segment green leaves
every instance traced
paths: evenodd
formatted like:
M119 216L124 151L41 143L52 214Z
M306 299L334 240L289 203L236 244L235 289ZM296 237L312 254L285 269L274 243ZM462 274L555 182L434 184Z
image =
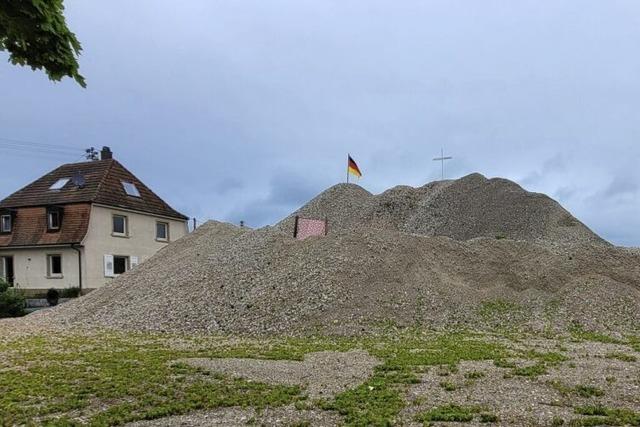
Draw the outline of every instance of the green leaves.
M85 79L79 72L79 65L77 59L82 49L80 44L75 35L68 29L63 13L64 8L62 0L3 0L0 6L0 50L7 50L10 55L9 61L14 65L29 66L34 70L43 68L51 80L59 81L66 76L73 78L81 87L86 87Z

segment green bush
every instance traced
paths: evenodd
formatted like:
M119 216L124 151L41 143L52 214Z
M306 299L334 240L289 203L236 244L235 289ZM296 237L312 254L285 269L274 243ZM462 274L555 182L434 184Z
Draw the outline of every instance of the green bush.
M4 284L0 284L0 318L13 317L21 316L25 314L26 301L24 295L18 290L4 286Z
M80 296L80 288L78 287L72 287L68 288L65 288L61 290L60 298L76 298Z
M47 301L50 306L56 306L58 303L60 296L60 294L58 290L54 288L52 288L47 291L46 298Z
M9 285L4 279L0 278L0 293L2 293L8 290L9 289Z

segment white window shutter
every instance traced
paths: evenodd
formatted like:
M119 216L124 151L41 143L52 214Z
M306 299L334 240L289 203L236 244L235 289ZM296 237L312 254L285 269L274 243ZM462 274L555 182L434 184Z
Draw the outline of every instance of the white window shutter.
M106 255L105 253L104 258L104 271L105 277L115 277L114 270L114 260L113 255Z
M130 259L130 265L132 269L138 265L139 264L139 260L137 256L131 256Z

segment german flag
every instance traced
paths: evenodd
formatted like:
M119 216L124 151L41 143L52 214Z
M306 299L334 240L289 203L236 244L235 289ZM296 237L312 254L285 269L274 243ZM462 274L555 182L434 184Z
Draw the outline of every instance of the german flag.
M359 179L362 175L362 174L358 166L354 160L352 159L350 155L348 155L348 173L349 173L358 177Z

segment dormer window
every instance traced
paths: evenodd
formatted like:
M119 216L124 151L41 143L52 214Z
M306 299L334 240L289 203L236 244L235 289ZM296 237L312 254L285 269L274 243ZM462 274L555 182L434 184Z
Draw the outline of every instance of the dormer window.
M141 196L135 184L130 182L122 181L121 181L125 192L127 195L140 198Z
M70 178L63 178L59 179L53 184L48 188L51 190L61 190L70 180Z
M8 214L4 214L0 216L0 232L3 233L11 233L12 231L12 216Z
M47 231L54 232L59 230L61 226L62 216L62 209L58 208L47 208Z

